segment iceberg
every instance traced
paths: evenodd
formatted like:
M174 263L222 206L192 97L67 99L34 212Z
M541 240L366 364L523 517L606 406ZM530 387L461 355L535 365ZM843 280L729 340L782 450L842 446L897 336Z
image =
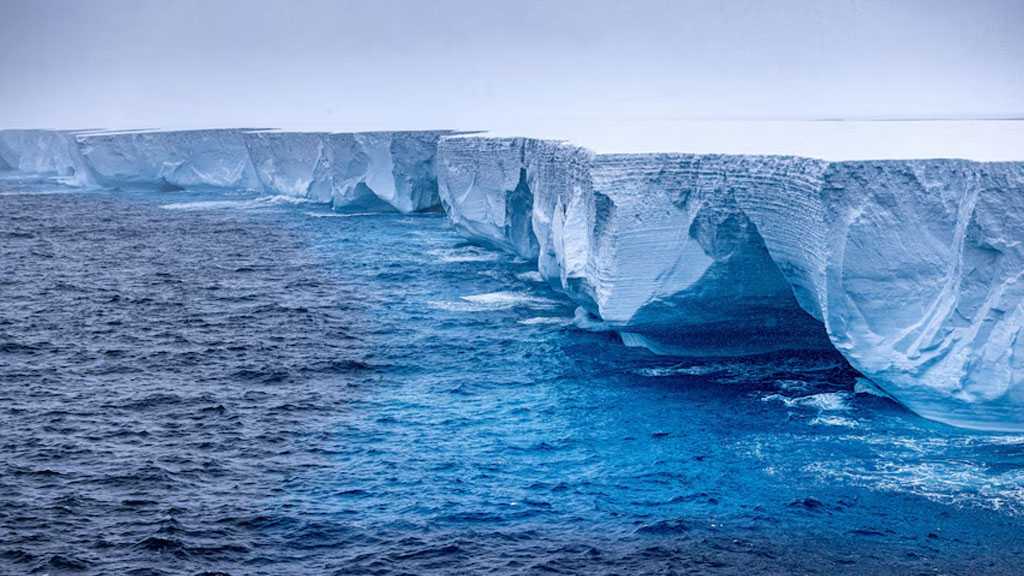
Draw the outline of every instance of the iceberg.
M97 184L109 187L132 187L166 189L232 189L259 190L259 184L243 139L243 129L210 129L202 130L128 132L105 132L80 135L77 139L81 154L89 166Z
M448 132L436 131L407 132L315 133L264 131L253 131L245 134L244 139L258 179L264 188L279 194L298 196L333 205L338 210L394 209L406 213L436 208L439 204L435 165L438 139Z
M50 130L24 129L22 130L0 130L0 170L13 171L35 175L57 177L66 184L77 186L88 186L91 182L90 173L86 164L80 155L74 132Z
M0 169L52 177L77 186L248 189L328 203L340 210L391 209L406 213L442 206L452 225L473 241L506 250L536 262L536 276L563 291L577 304L576 325L619 332L625 344L677 356L751 355L778 350L837 349L875 388L929 419L967 428L1024 432L1024 163L957 160L825 160L796 156L653 153L602 154L562 141L435 131L407 132L294 132L224 129L152 132L0 131Z
M550 158L568 146L559 142L485 137L462 136L442 140L439 167L442 201L453 223L468 236L527 255L537 254L539 271L579 303L586 317L620 332L625 343L672 355L746 355L781 349L834 348L879 388L915 412L930 419L969 429L1024 431L1024 200L1024 163L991 163L950 160L832 162L802 157L671 154L566 154L559 157L561 178L550 188L533 179L534 155ZM518 241L515 210L529 211L533 234L552 254ZM514 198L524 181L532 192L532 202Z

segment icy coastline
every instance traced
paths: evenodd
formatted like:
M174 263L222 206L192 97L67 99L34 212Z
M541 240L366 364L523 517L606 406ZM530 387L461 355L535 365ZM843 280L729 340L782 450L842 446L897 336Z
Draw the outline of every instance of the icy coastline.
M599 154L567 142L434 131L346 133L225 129L157 132L80 133L37 130L0 131L0 170L55 176L74 186L249 189L305 198L345 210L385 209L406 212L443 208L452 224L469 238L535 260L541 276L580 304L580 315L620 332L625 343L672 355L749 355L777 350L834 348L877 386L921 416L965 428L1024 431L1024 246L1024 163L954 160L829 161L793 156L723 155L667 153Z

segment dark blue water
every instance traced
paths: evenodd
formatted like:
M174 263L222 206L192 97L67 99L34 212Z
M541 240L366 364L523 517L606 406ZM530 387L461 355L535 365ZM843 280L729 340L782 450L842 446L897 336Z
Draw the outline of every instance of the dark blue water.
M582 332L570 326L573 306L534 279L529 263L467 244L446 226L443 215L342 215L276 198L190 193L68 192L48 184L6 179L0 190L0 574L760 574L1021 574L1024 549L1024 437L966 433L920 420L885 399L852 393L856 375L834 356L781 355L745 360L675 361L624 348L614 335Z

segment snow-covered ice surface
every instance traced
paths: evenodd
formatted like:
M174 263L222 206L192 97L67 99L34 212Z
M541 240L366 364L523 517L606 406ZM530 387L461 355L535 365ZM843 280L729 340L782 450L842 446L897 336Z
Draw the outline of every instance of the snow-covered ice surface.
M909 119L808 121L804 120L713 120L658 118L618 120L587 117L544 118L535 119L524 131L523 123L514 119L487 124L488 135L495 137L529 137L542 140L570 141L600 154L665 153L802 156L834 161L927 158L958 158L979 161L1024 161L1024 120L913 120Z

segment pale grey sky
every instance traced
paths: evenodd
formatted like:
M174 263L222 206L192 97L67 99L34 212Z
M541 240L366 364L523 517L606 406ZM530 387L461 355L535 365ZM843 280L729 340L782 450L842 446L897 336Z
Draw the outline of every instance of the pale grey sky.
M32 127L351 126L373 128L543 126L550 122L627 121L678 118L964 117L1022 115L1024 105L1024 0L763 0L570 0L334 0L0 0L0 127Z

